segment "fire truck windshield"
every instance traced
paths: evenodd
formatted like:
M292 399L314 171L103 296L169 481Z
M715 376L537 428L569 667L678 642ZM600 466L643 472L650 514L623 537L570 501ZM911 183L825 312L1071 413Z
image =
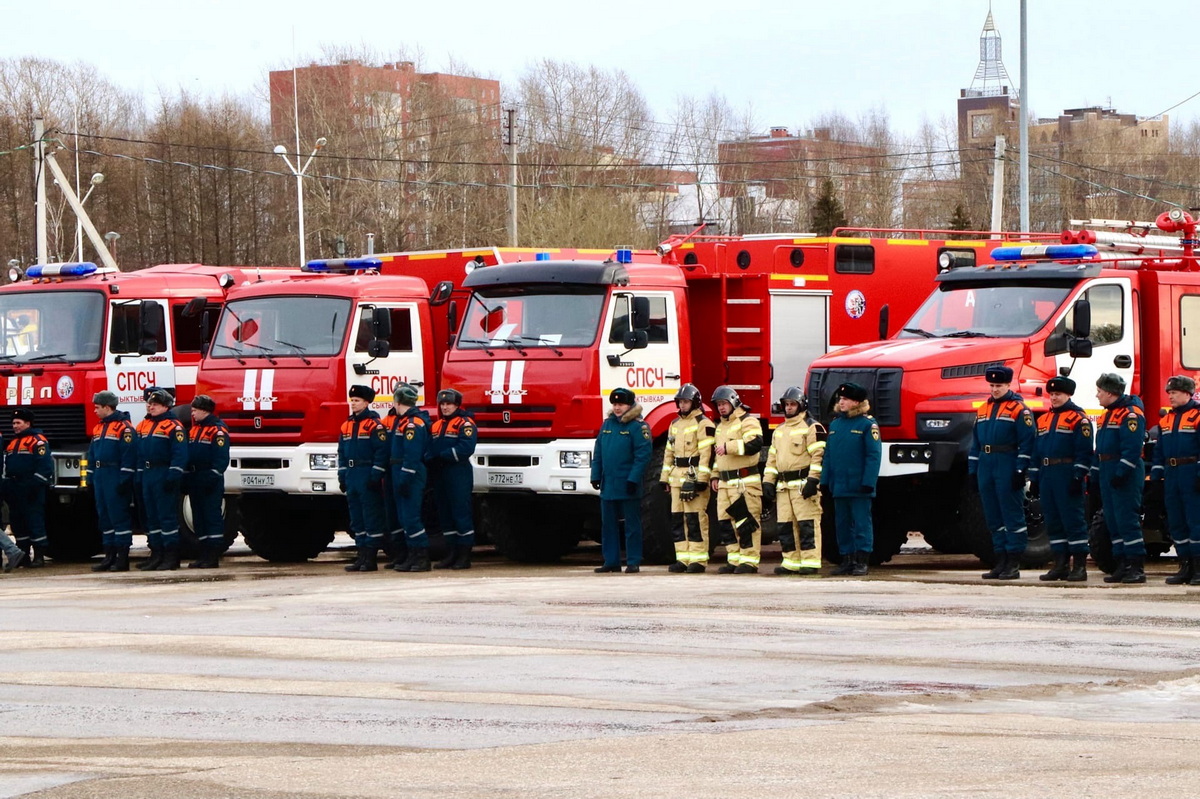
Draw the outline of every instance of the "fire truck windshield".
M521 351L540 348L550 349L587 347L594 344L606 296L606 289L587 286L568 286L504 287L475 292L470 302L456 344L458 349L476 349L503 346Z
M3 348L0 358L3 363L40 362L93 362L99 360L102 346L105 305L104 295L97 291L39 291L35 292L0 292L0 328L3 334Z
M336 355L341 352L351 311L351 301L345 298L310 296L270 296L231 301L224 308L213 343L211 358L299 358Z
M1026 285L1010 284L958 285L934 292L907 322L897 338L934 337L1026 337L1045 325L1069 294L1072 287L1061 285Z

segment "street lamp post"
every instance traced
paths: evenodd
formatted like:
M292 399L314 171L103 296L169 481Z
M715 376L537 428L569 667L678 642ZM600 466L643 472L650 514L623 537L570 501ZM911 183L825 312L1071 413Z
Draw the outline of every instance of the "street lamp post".
M297 168L288 157L286 148L282 145L277 145L274 150L285 162L296 178L300 267L306 263L305 244L305 233L303 191L303 178L315 155L327 142L326 138L322 137L316 140L314 149L302 166ZM299 152L295 163L299 165Z
M104 181L105 177L102 173L97 172L92 175L88 189L80 201L82 207L87 201L94 189ZM79 260L83 260L83 230L82 221L77 218L76 225L76 247L78 254Z

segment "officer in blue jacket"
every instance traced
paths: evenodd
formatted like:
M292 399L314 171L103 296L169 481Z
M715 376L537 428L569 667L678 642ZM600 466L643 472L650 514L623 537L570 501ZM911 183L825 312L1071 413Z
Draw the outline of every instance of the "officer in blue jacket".
M53 483L54 467L48 442L41 432L33 427L36 418L30 409L19 408L13 412L12 426L14 434L6 446L3 494L9 508L10 520L17 546L28 556L32 547L33 556L29 563L32 568L45 566L44 556L48 545L45 521L45 500L47 489Z
M1093 449L1092 424L1085 412L1070 399L1076 389L1076 382L1062 375L1047 381L1046 388L1051 410L1037 418L1034 454L1029 471L1031 497L1040 499L1055 565L1045 574L1038 576L1041 581L1085 581L1088 552L1088 527L1085 515L1085 482L1092 463Z
M1035 419L1021 398L1010 389L1014 371L1006 366L992 366L985 373L990 393L989 399L978 409L968 461L968 473L975 476L986 522L990 530L995 561L992 569L982 575L983 579L1019 580L1020 557L1027 545L1028 533L1024 510L1025 485L1036 438Z
M384 484L384 508L386 527L384 546L389 562L385 568L393 569L407 560L407 545L397 506L394 479L391 473L390 462L391 443L399 426L403 420L397 409L397 403L393 402L393 407L389 409L386 416L381 421L388 435L389 465Z
M224 421L215 415L216 403L209 395L196 395L191 404L192 426L189 431L188 462L184 485L193 512L193 528L199 540L201 552L198 559L189 564L189 568L201 569L218 568L221 556L225 550L224 525L221 509L224 492L224 475L229 465L230 455L229 431Z
M1113 553L1117 566L1113 573L1104 578L1105 583L1145 583L1144 562L1146 553L1141 523L1141 508L1144 488L1145 466L1142 456L1146 430L1144 408L1140 398L1125 393L1125 379L1114 373L1104 373L1097 381L1097 399L1105 410L1098 422L1096 436L1096 453L1091 474L1099 486L1106 524L1109 530Z
M142 508L152 558L138 566L139 570L174 570L179 568L179 535L178 522L181 482L187 464L188 452L186 432L181 422L169 412L175 401L172 393L164 388L152 387L145 390L147 416L137 425L137 464L140 476Z
M378 570L377 554L383 543L386 527L383 499L383 486L387 468L388 448L387 434L378 414L370 406L377 394L373 389L364 385L352 385L348 392L351 416L341 425L338 448L338 470L339 488L347 497L351 532L355 537L358 558L344 569L348 572L369 572Z
M129 552L132 541L132 504L137 466L137 448L134 430L128 413L117 409L119 402L116 393L105 390L94 394L94 409L99 421L94 427L87 454L89 475L94 495L105 555L101 562L91 567L94 572L113 571L124 572L129 570Z
M1165 583L1200 585L1200 535L1200 404L1193 397L1197 385L1191 377L1179 375L1167 379L1166 388L1170 408L1160 421L1160 435L1153 452L1150 475L1152 480L1165 480L1164 495L1168 525L1179 564L1178 573L1166 578Z
M425 572L430 570L429 543L421 512L427 476L425 457L429 443L430 420L426 412L419 407L419 393L415 387L407 383L399 383L395 389L393 397L399 420L391 437L390 466L398 517L404 531L408 551L405 560L392 567L398 572Z
M470 457L474 453L478 436L477 426L471 415L462 409L462 394L454 389L442 389L437 396L439 417L434 420L430 429L430 440L426 458L429 465L429 481L432 485L438 517L448 551L446 557L436 564L435 568L470 569L474 537L472 505L473 471Z
M643 530L641 512L643 477L652 456L651 430L642 419L642 409L631 389L622 387L610 392L611 413L605 420L596 440L591 465L591 486L600 492L601 508L603 565L593 570L598 573L619 572L620 546L619 519L625 519L626 573L639 573L643 546Z
M866 576L869 571L868 561L873 548L872 502L882 462L882 447L879 429L871 413L866 388L850 381L839 386L834 395L837 399L837 412L829 425L820 482L830 493L834 501L836 536L842 563L831 575Z

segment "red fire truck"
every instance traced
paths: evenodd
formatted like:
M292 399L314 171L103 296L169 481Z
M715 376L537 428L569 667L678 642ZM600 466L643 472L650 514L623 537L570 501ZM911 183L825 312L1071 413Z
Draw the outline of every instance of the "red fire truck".
M89 263L33 265L26 275L15 269L9 276L15 281L0 288L0 334L4 339L0 357L0 387L3 391L0 428L9 431L13 411L22 406L34 406L39 427L50 441L55 463L55 483L48 498L47 523L53 558L89 557L101 548L91 495L80 488L81 463L95 422L92 395L107 388L118 394L120 406L136 420L144 414L143 388L152 385L174 388L180 402L189 402L193 396L206 326L223 303L227 290L277 272L195 264L162 265L127 273Z
M940 257L962 264L980 262L1002 241L934 238L939 232L866 230L867 236L679 236L662 243L655 254L619 251L620 258L573 261L551 252L546 260L474 269L462 285L470 291L455 342L444 363L442 383L461 390L480 427L475 473L481 508L477 526L506 554L518 560L551 560L574 547L583 535L598 536L598 504L589 483L590 456L611 389L622 386L634 389L656 440L656 460L661 460L666 429L675 411L673 398L681 383L696 383L707 396L719 384L732 385L768 425L770 402L788 385L802 383L810 361L832 348L879 339L891 331L890 316L907 317L932 285ZM674 557L663 493L648 489L644 506L647 560L665 562ZM658 477L656 465L645 478L652 484Z
M990 564L991 544L977 496L964 490L967 454L977 408L987 399L986 368L1001 363L1014 369L1014 387L1036 414L1049 406L1044 396L1046 380L1067 373L1079 386L1075 401L1095 416L1101 412L1094 395L1095 379L1106 371L1123 375L1132 394L1143 394L1151 421L1163 403L1162 387L1170 374L1195 374L1200 365L1200 264L1195 256L1196 226L1190 214L1176 208L1152 223L1092 220L1091 226L1103 229L1064 232L1060 249L995 250L993 264L946 270L938 276L936 289L890 341L847 348L816 359L809 372L807 390L815 405L827 418L836 386L847 379L866 385L886 445L876 506L876 560L885 560L897 551L908 531L920 530L931 545L945 552L972 552ZM1050 553L1036 502L1027 503L1031 537L1026 559L1030 566L1046 562ZM1147 546L1152 554L1170 547L1157 503L1146 504ZM1102 567L1107 566L1108 536L1093 535L1094 554Z

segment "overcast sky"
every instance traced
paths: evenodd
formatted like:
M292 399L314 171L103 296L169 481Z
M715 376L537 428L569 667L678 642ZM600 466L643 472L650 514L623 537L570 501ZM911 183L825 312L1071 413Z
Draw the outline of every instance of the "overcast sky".
M530 63L545 58L623 69L644 92L660 121L668 118L679 95L723 94L737 110L751 109L758 126L806 127L820 114L837 111L855 118L874 107L886 108L897 130L912 134L922 120L953 116L958 90L970 86L978 61L978 38L990 6L1003 39L1005 64L1015 83L1019 81L1019 0L791 0L686 0L607 0L603 2L435 0L348 3L308 0L193 0L189 2L118 0L64 0L40 6L1 0L0 54L86 61L118 85L153 97L183 90L205 94L261 94L267 70L291 67L294 47L302 63L328 45L364 45L385 54L419 47L427 71L443 70L452 58L510 85ZM1189 5L1147 4L1118 0L1029 0L1030 109L1040 116L1054 116L1064 108L1101 104L1144 117L1158 114L1200 91L1196 70L1194 9ZM1170 111L1172 120L1191 120L1200 112L1200 97Z

